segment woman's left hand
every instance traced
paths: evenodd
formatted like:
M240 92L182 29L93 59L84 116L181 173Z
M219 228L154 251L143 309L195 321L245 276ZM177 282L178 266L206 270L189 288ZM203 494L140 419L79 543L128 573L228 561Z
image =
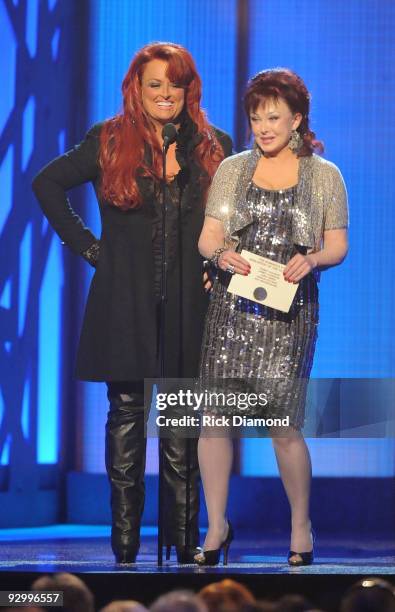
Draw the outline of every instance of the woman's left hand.
M314 269L318 266L317 260L314 254L303 255L299 253L292 257L285 267L283 272L284 278L287 282L297 283Z
M206 292L211 292L213 283L212 280L212 279L207 270L203 272L203 285Z

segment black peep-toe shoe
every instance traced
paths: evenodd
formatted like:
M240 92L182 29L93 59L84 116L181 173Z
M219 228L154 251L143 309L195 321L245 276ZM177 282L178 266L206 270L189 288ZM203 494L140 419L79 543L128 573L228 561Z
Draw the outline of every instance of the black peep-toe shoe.
M228 561L228 556L230 545L234 538L234 531L230 521L226 521L228 522L228 532L226 537L218 549L203 551L195 556L194 559L197 564L201 566L213 566L218 565L220 559L221 551L223 549L223 565L227 565Z
M202 552L201 547L197 546L175 546L176 549L177 561L180 564L192 564L196 561L194 559L196 555ZM171 545L166 545L166 560L170 560L171 550Z
M313 547L311 551L305 552L298 552L290 550L288 554L288 564L293 567L304 566L311 565L314 560L314 552L315 534L312 528L311 533L313 543ZM300 558L294 561L293 561L291 557L297 556Z

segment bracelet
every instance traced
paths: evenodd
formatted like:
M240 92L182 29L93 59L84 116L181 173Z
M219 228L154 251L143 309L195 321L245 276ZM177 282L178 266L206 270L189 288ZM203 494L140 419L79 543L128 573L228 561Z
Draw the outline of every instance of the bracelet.
M210 262L216 267L218 267L218 261L222 253L229 249L226 248L228 247L221 247L217 248L209 259Z
M100 246L98 241L96 241L86 250L81 253L82 257L89 263L95 268L98 262L100 251Z

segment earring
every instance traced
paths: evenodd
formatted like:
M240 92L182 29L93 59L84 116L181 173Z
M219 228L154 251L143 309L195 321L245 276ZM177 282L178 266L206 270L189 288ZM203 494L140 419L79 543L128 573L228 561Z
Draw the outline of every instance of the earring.
M290 139L288 145L289 148L294 152L298 151L301 147L303 143L303 140L301 136L297 130L292 130Z

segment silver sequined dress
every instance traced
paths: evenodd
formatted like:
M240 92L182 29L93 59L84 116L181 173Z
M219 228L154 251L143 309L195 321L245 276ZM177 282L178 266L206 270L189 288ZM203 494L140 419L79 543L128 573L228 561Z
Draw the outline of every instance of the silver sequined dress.
M232 382L238 390L266 394L269 403L264 407L249 406L241 412L248 416L289 418L289 423L298 429L303 426L307 384L312 365L317 334L318 314L318 287L314 276L311 272L300 283L290 311L285 313L226 292L231 275L219 272L214 284L204 332L200 369L200 382L212 391L218 391L218 381L227 380ZM251 182L247 191L246 202L253 221L241 231L238 251L245 249L284 264L302 248L297 247L292 241L292 223L297 187L278 191L262 189ZM221 410L232 413L232 408L225 406Z

